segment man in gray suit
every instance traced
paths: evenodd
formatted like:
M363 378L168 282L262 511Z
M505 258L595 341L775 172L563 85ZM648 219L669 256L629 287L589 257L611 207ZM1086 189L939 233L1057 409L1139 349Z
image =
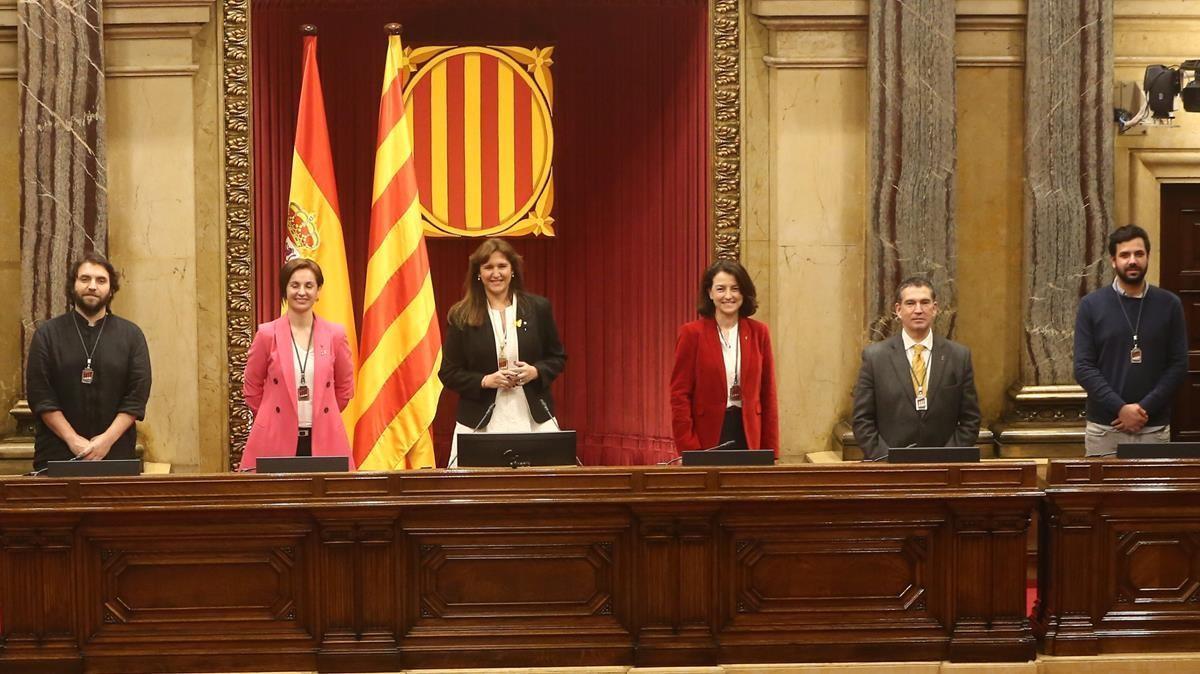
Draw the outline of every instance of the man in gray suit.
M891 447L970 446L976 445L981 418L974 381L970 350L965 346L933 334L932 328L938 309L935 292L929 281L919 276L903 280L897 289L895 312L902 325L901 333L867 346L862 352L862 364L854 390L853 433L867 460L882 460Z

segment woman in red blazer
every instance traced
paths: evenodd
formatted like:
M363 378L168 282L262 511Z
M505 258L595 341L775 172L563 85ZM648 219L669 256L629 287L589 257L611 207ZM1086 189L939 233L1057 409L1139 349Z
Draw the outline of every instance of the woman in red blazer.
M671 381L672 424L676 445L679 451L705 449L731 442L727 448L772 449L778 454L778 412L772 347L767 325L749 318L757 309L754 285L745 269L737 262L719 260L709 267L702 278L698 309L701 318L683 325L679 332Z
M247 357L243 392L247 405L254 414L254 420L240 466L241 470L255 470L257 458L264 456L348 456L352 469L355 464L341 415L354 393L353 369L347 337L342 325L317 318L313 309L324 281L320 267L312 260L297 258L285 264L280 273L280 291L288 309L282 317L259 326Z

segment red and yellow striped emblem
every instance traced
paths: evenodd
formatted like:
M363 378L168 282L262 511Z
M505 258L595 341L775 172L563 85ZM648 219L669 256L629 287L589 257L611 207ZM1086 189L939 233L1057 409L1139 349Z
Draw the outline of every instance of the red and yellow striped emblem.
M405 101L414 144L414 156L422 214L427 235L439 236L554 235L550 213L553 203L552 164L553 149L552 88L549 69L553 48L533 49L514 47L441 47L416 48L408 52L409 67L417 70L405 87Z

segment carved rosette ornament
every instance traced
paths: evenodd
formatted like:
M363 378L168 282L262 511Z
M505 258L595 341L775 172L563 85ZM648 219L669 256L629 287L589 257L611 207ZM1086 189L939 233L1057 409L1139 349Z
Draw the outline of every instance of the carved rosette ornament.
M253 420L241 392L245 362L255 326L252 297L253 271L251 171L250 30L250 0L222 0L222 63L225 182L226 310L226 336L228 376L230 466L238 465ZM739 259L741 238L741 94L742 0L712 0L709 8L712 118L711 137L711 178L712 196L710 218L715 257L726 259Z

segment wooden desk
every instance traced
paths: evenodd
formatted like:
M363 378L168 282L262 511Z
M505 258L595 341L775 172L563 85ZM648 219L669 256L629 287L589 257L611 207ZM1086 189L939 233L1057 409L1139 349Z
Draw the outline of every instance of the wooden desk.
M386 671L418 667L549 666L622 664L659 665L856 660L1028 660L1036 649L1025 611L1025 537L1039 497L1033 462L1008 464L788 466L757 468L662 467L438 471L306 476L213 475L65 480L30 478L0 480L0 606L3 621L0 671L225 671L250 668Z
M1101 653L1197 650L1200 646L1200 460L1123 461L1101 459L1052 461L1049 466L1041 526L1039 576L1041 602L1037 612L1037 628L1047 655L1091 655Z

